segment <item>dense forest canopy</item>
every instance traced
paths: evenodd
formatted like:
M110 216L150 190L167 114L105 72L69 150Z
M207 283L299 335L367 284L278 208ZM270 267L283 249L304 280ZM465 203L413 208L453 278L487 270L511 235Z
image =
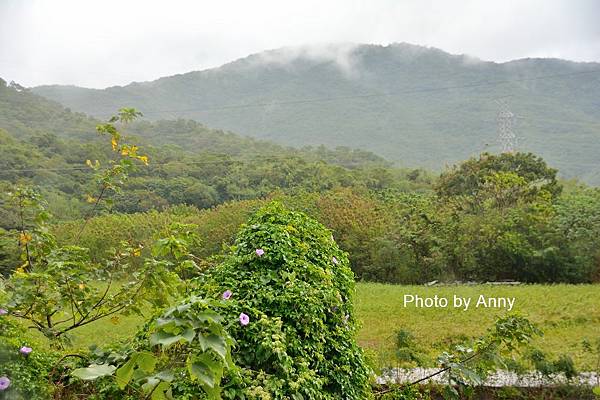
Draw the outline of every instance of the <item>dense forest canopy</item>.
M561 181L541 157L528 153L501 154L483 153L444 171L439 178L423 169L398 169L386 160L366 151L340 147L332 150L322 146L296 149L212 129L192 120L139 121L122 125L124 139L135 141L150 158L149 165L132 172L121 190L107 195L89 223L91 228L80 237L76 228L89 214L98 190L89 165L114 159L114 154L93 131L101 121L70 111L13 83L0 87L1 186L7 194L15 184L39 187L56 221L66 221L53 227L64 244L81 240L88 244L94 260L101 260L106 252L123 240L149 241L171 222L196 224L203 244L194 250L206 262L227 243L250 213L269 199L278 198L293 209L303 210L332 229L342 248L350 253L350 264L358 279L400 283L420 283L432 280L485 280L514 279L535 282L585 282L597 279L600 256L597 249L597 226L592 223L600 214L599 191L576 182ZM19 228L19 215L7 200L0 205L1 228L9 231ZM15 267L16 247L6 234L2 242L2 267L5 274Z
M129 182L128 194L115 203L113 211L134 212L163 208L169 205L186 204L204 208L231 200L248 199L263 196L275 190L297 190L322 191L340 187L361 187L367 189L397 188L427 189L430 185L433 176L425 171L393 168L386 160L369 152L342 147L331 150L323 146L296 149L208 128L197 122L181 119L172 121L140 122L128 125L125 135L146 148L152 159L151 167L135 174ZM90 170L85 165L85 160L101 160L110 158L110 151L101 146L94 128L100 121L72 111L32 93L16 84L6 85L4 80L0 86L0 185L23 183L38 185L51 200L51 211L60 218L82 217L85 207L85 195L93 189L89 186ZM1 226L5 228L14 226L14 218L0 209L3 214Z

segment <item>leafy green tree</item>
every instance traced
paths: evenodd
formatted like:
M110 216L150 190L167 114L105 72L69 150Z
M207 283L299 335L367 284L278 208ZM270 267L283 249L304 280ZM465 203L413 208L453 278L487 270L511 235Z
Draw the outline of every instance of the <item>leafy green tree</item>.
M141 255L141 247L134 243L123 242L111 251L110 256L99 265L90 259L89 249L75 245L59 245L48 228L49 214L39 192L27 187L17 187L9 197L18 215L16 234L21 252L21 264L2 285L8 311L12 316L26 320L46 336L53 339L62 339L64 335L72 330L120 312L140 312L140 304L145 301L155 306L165 305L169 299L167 294L179 283L169 261L152 258L146 259L137 271L131 271L131 261ZM121 143L120 133L112 123L119 121L126 122L139 115L134 109L123 109L110 122L99 126L98 133L109 135L112 150L116 157L110 160L107 168L102 170L99 161L86 163L97 172L98 196L88 198L93 205L77 232L76 241L80 238L88 222L109 191L118 191L123 182L135 167L134 160L147 164L148 160L145 155L139 155L136 146Z
M524 180L518 184L523 187L522 194L535 196L536 193L542 190L549 192L553 198L559 195L562 189L556 178L557 170L548 167L542 158L531 153L504 153L497 155L482 153L478 159L472 158L454 167L441 175L435 186L436 193L442 198L457 196L477 196L494 174L503 173L513 173Z

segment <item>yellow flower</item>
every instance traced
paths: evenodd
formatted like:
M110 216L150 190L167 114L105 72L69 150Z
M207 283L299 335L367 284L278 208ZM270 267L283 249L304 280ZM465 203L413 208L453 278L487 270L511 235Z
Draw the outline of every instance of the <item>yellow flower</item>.
M145 156L139 156L138 159L142 161L145 165L148 165L148 157L144 155Z
M21 233L19 237L19 241L21 245L25 245L32 240L32 238L31 234L27 233Z
M115 151L117 148L118 144L118 140L113 136L111 140L111 143L113 151Z
M28 264L26 263L21 266L17 268L16 267L15 274L25 274L25 268Z

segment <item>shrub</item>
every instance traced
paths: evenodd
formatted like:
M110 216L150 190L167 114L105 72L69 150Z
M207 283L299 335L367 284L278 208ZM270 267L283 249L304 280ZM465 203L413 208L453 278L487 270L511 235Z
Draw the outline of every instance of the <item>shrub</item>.
M10 386L5 390L0 392L0 399L29 400L40 400L49 398L53 389L48 378L56 361L59 357L58 353L48 351L43 342L32 337L25 328L5 316L0 316L0 377L7 377L10 381ZM32 349L30 354L21 354L20 348L27 347Z
M232 292L230 306L220 311L230 323L226 327L237 343L233 356L238 369L231 371L224 381L223 394L225 398L290 399L365 399L370 397L369 374L361 349L355 343L356 323L353 312L354 278L348 264L347 255L338 248L329 230L302 213L289 211L275 201L259 210L241 230L229 256L206 276L199 279L199 294L211 298L220 298L227 289ZM237 319L243 313L249 316L250 323L244 326Z

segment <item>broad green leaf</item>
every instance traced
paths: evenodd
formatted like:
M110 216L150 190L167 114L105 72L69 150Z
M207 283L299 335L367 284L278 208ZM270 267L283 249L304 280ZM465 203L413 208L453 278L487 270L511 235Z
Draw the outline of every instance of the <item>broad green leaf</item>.
M195 330L192 328L188 328L183 332L181 333L181 337L185 339L188 342L192 342L196 334Z
M174 376L172 372L170 371L161 371L154 376L162 381L171 382L174 378Z
M208 366L202 362L191 362L189 357L188 359L188 371L193 380L198 379L203 386L206 386L212 389L215 385L214 375Z
M221 390L220 383L223 373L223 365L219 362L214 360L210 354L205 353L201 355L193 358L188 358L187 362L188 370L193 380L197 379L210 400L221 400Z
M178 334L173 334L162 331L151 334L150 341L152 345L159 344L165 346L169 346L173 344L184 338Z
M221 322L223 318L223 317L218 314L214 312L207 311L205 312L199 312L194 314L194 318L202 322Z
M172 397L169 392L170 384L166 382L160 382L152 394L151 399L152 400L168 400L172 399Z
M119 368L116 372L117 383L120 389L123 389L130 381L133 375L135 364L136 355L134 354L124 365Z
M214 375L214 379L217 384L219 384L223 374L223 370L224 366L220 361L215 361L209 353L205 353L200 355L195 358L195 362L201 362L209 368L210 372Z
M92 364L86 368L79 368L72 371L72 373L70 374L83 380L94 380L100 377L112 375L116 369L116 367L111 365L102 364L100 365L96 364Z
M148 352L141 352L136 354L138 355L136 362L137 366L144 371L148 373L153 372L158 361L156 357L152 354Z
M142 385L142 390L146 393L150 393L161 381L158 379L154 377L149 377L148 379L147 377L147 382Z
M224 360L226 359L227 351L225 340L223 337L213 334L207 335L209 336L198 335L198 341L203 351L206 351L207 349L211 349L217 354Z
M122 389L131 381L136 367L147 373L153 372L157 362L158 361L154 355L148 352L139 352L133 354L127 362L117 370L116 374L118 386Z

